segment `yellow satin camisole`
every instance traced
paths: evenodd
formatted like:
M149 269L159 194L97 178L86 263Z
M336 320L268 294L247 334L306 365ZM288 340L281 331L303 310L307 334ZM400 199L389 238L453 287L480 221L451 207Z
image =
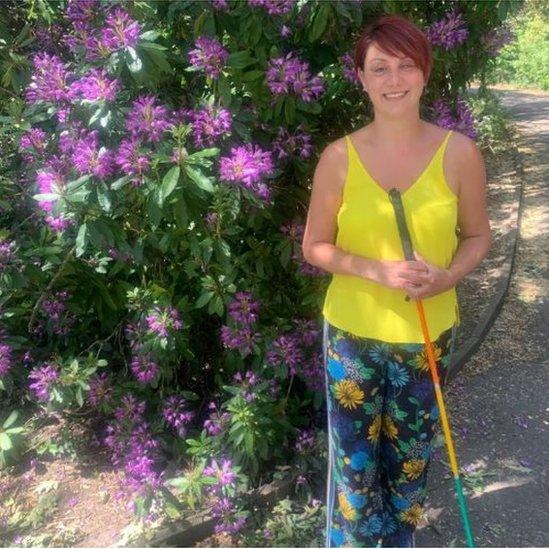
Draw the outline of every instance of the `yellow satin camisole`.
M351 275L333 274L327 290L322 312L326 320L334 326L358 336L396 343L423 343L423 336L414 299L405 302L405 290L388 288L372 281ZM337 215L337 235L335 245L344 251L376 260L403 260L404 256L392 204L388 193L367 172L350 138L346 135L348 170L343 190L342 202ZM439 147L420 176L401 195L413 249L431 263L442 268L448 268L457 250L457 197L449 187L443 172L443 157L451 131L449 130ZM441 333L459 322L459 310L455 288L422 300L431 340L435 340Z

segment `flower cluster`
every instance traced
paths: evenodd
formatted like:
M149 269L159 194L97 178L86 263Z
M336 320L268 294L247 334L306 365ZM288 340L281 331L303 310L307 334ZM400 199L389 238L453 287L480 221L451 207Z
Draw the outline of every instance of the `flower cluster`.
M311 77L309 63L299 58L296 53L290 52L286 56L270 59L266 74L267 84L272 94L276 96L283 95L294 94L299 97L305 102L309 102L319 99L325 90L325 86L324 79L319 76Z
M106 446L110 451L113 465L118 466L122 465L127 476L132 489L139 492L147 487L156 488L161 487L163 480L163 473L158 471L156 464L159 454L159 443L152 435L149 423L145 419L145 401L138 402L132 394L127 394L122 397L119 407L115 409L113 421L108 425L104 442Z
M46 151L47 143L47 134L41 128L33 128L22 136L19 143L19 150L22 154L23 158L26 163L31 163L38 159L42 159Z
M226 0L210 0L210 2L213 8L218 11L228 11L229 9L228 1Z
M229 314L232 319L232 327L227 325L222 326L221 331L221 340L224 346L229 349L238 349L244 358L253 352L253 348L260 336L254 330L254 324L257 322L260 304L258 301L254 301L251 292L237 292L233 301L229 304L228 309Z
M72 151L72 162L77 172L82 175L87 174L92 174L102 180L108 179L114 172L114 156L112 152L99 145L99 135L97 129L90 132L83 132L78 140L74 143Z
M248 0L248 5L252 7L260 7L264 9L269 15L276 16L280 16L289 13L297 2L297 0Z
M187 433L187 425L193 420L195 413L187 408L188 404L185 398L180 395L172 395L165 399L162 412L163 417L167 424L175 430L180 437L185 437Z
M456 11L450 11L445 13L444 17L440 20L434 23L427 29L426 34L427 38L433 45L442 46L447 50L451 50L457 46L462 44L467 40L469 33L466 27L462 14Z
M454 115L450 106L447 102L442 99L437 100L430 106L435 119L436 124L444 128L456 130L463 133L472 139L476 139L477 135L474 118L471 110L467 104L463 99L458 98L455 105L456 114Z
M44 168L46 169L39 170L36 175L36 181L39 192L39 194L60 194L64 191L66 184L66 178L62 173L52 168ZM38 201L38 206L45 212L50 213L53 209L56 198L45 198Z
M192 131L195 147L213 146L216 140L225 135L230 135L232 123L230 111L220 107L216 108L209 106L200 110L192 115Z
M146 385L152 382L157 376L160 370L157 364L153 359L151 353L145 352L140 352L133 355L130 366L133 374L137 381L143 385Z
M45 402L49 402L50 398L50 392L53 386L59 377L59 373L57 365L50 363L46 363L39 367L35 367L29 374L29 379L33 382L29 384L29 389L39 401Z
M242 516L238 516L234 502L228 497L223 497L218 499L211 509L211 515L218 519L214 529L216 533L222 533L232 535L240 531L245 525L246 521L246 517Z
M221 157L219 167L220 175L222 179L228 182L240 185L249 190L260 199L266 202L270 201L271 197L271 192L268 186L262 181L264 177L273 174L274 168L271 153L262 149L258 146L249 143L243 146L232 147L230 156Z
M509 27L505 26L501 26L490 30L481 37L481 42L490 57L496 57L504 46L508 44L512 41L514 36Z
M10 346L4 343L0 343L0 378L4 376L10 369L12 365L13 361L12 350Z
M266 361L269 365L274 367L287 366L289 369L289 375L293 376L297 374L297 368L303 361L303 355L299 336L295 334L279 335L273 342L270 349L266 355Z
M209 417L204 422L203 426L210 435L216 436L223 432L228 426L230 422L230 414L227 412L222 412L213 401L208 404L208 409L211 410Z
M281 126L278 129L277 137L273 139L272 145L273 151L279 160L297 156L304 160L308 159L312 155L313 147L312 138L310 134L303 131L303 125L299 124L296 132L291 133Z
M56 103L70 102L73 99L74 95L70 82L73 76L68 67L59 57L45 53L39 53L34 56L33 61L34 71L29 85L26 91L26 99L28 103L34 103L40 101Z
M106 101L114 101L121 87L120 82L116 79L110 79L105 69L100 69L96 68L91 70L88 74L75 81L71 86L74 97L79 97L89 102Z
M233 487L236 479L236 473L232 468L232 462L228 459L223 459L220 465L216 459L212 458L210 464L204 468L203 473L206 476L211 476L215 478L217 482L208 486L207 491L211 494L215 493L219 494L223 493L224 488L229 486Z
M0 273L7 269L8 265L16 259L15 249L16 247L16 241L9 241L1 237L0 238Z
M46 321L39 324L39 331L47 327L48 331L57 335L64 336L68 334L73 326L76 322L76 316L68 311L67 302L71 295L65 290L61 290L45 298L41 303L41 312Z
M131 176L133 185L138 186L143 183L144 175L149 171L151 160L150 152L142 149L140 140L135 139L123 139L120 144L116 154L115 161L122 172L126 175Z
M113 393L112 386L109 377L105 372L101 372L101 373L91 378L88 383L89 385L89 389L87 399L90 405L96 408L111 401Z
M169 119L170 114L165 106L157 104L157 98L152 95L141 95L134 101L126 122L126 128L131 134L134 139L140 139L150 142L159 142L164 132L168 131L173 126Z
M241 372L238 372L233 375L233 381L240 384L241 393L242 398L248 402L252 402L256 396L254 392L253 393L253 388L259 384L260 380L259 375L251 370L248 370L243 377Z
M195 49L189 51L189 61L191 65L197 69L205 71L208 76L214 79L218 78L221 72L224 67L229 56L228 52L216 38L202 36L195 41Z
M352 56L348 52L338 58L341 65L344 78L351 83L356 85L360 85L360 81L357 74Z
M175 308L169 306L165 307L154 306L153 310L146 318L147 327L149 331L161 337L168 337L171 332L182 330L183 325L178 312Z
M314 449L316 442L315 431L312 429L298 429L298 436L295 445L297 452L301 454L305 454L309 452Z

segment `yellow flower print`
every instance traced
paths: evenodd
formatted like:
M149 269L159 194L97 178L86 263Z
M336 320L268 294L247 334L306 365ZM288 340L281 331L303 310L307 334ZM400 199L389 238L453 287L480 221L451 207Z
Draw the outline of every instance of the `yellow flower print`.
M350 380L343 380L335 384L335 397L343 407L350 409L354 409L364 402L364 393L354 381Z
M357 512L350 503L343 492L338 492L338 500L341 512L343 516L346 520L350 520L352 521L357 520Z
M369 435L367 439L375 443L378 441L381 428L381 415L377 415L374 419L374 420L368 431Z
M426 464L425 460L419 459L421 460L411 460L404 463L403 469L408 478L412 480L416 479L420 477L424 469Z
M416 503L405 511L403 511L400 515L402 521L417 526L420 521L422 517L422 510L421 506L417 503Z
M429 371L429 367L428 356L425 346L422 351L414 357L414 362L417 368L423 371ZM442 352L441 348L437 344L433 342L432 345L433 354L436 362L440 360Z
M387 414L383 414L382 428L384 433L386 434L388 438L393 439L397 438L398 430L391 417Z

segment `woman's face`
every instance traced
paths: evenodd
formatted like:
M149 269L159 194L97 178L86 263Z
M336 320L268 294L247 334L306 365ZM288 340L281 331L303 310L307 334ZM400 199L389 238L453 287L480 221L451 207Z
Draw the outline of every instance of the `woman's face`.
M411 109L417 111L420 99L425 85L423 72L410 57L396 57L383 52L374 41L368 48L365 59L364 70L358 70L359 77L373 104L376 111L380 111L392 115L399 115Z

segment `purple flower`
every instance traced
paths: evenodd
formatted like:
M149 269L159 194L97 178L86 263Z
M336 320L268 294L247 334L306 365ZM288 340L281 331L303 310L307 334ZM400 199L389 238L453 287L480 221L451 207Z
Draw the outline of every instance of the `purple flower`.
M47 322L50 327L52 332L58 335L67 335L70 329L74 324L76 320L75 316L69 313L67 306L67 302L70 296L68 292L63 290L64 291L59 291L44 299L41 304L41 308L43 315L47 318Z
M60 173L50 169L45 169L37 172L36 182L39 190L39 194L58 194L62 193L65 187L65 179ZM48 213L52 211L54 202L57 200L54 198L50 199L38 200L39 207L44 211Z
M37 399L44 402L48 402L50 399L50 391L54 383L58 380L59 376L58 368L55 364L47 363L42 366L34 368L29 374L29 379L33 381L29 386L29 388L35 395Z
M89 379L89 391L87 397L88 402L94 407L96 408L102 404L107 403L111 401L113 392L110 380L108 376L105 372L103 372Z
M105 180L113 174L114 170L114 162L113 153L103 147L99 148L99 135L97 129L90 132L83 133L75 144L72 154L72 161L77 171L81 174L92 174L100 179Z
M126 47L135 47L138 42L141 29L141 25L131 18L127 12L121 8L117 8L105 18L105 28L102 30L100 42L103 47L113 52Z
M317 352L310 358L302 363L300 374L304 380L309 390L323 393L325 388L325 381L323 359L321 352Z
M199 38L195 42L195 49L189 51L189 60L192 66L198 69L205 71L208 76L214 79L218 78L229 56L228 52L217 39L204 36Z
M162 413L166 423L176 430L180 437L185 437L187 430L186 425L191 422L194 417L194 412L187 409L187 403L184 397L180 395L172 395L165 400Z
M512 31L506 26L501 26L494 29L491 29L484 34L481 38L481 42L486 50L489 56L496 57L502 48L513 40L514 36Z
M31 81L26 91L26 98L29 103L33 103L39 101L44 101L56 103L66 101L71 101L73 97L69 81L72 77L72 73L68 70L67 65L63 63L59 57L45 53L38 53L33 57L34 72L32 76Z
M270 189L261 181L264 176L270 175L274 172L274 167L270 151L266 151L250 143L243 146L235 147L231 147L231 156L220 158L220 177L226 181L242 185L256 195L261 199L266 201L270 200Z
M69 1L65 10L65 17L70 21L74 23L76 22L83 23L87 22L92 19L98 12L99 4L99 0L69 0Z
M251 370L248 370L243 377L241 372L236 372L233 376L233 382L239 383L241 391L240 394L247 402L251 402L256 399L256 394L254 390L250 390L259 384L260 380L259 375Z
M225 12L229 10L229 6L227 0L210 0L210 2L213 8L218 11L225 11Z
M313 151L312 138L310 134L300 130L304 127L300 124L295 133L291 133L285 128L281 126L278 129L278 136L273 140L272 144L273 151L279 160L285 159L298 156L304 160L310 157Z
M19 150L23 153L26 162L30 163L35 160L35 156L39 158L43 157L46 149L46 143L47 135L41 128L33 128L20 138Z
M222 136L231 134L231 114L229 110L220 107L216 108L210 106L201 110L194 114L192 124L192 129L195 147L213 146L218 138Z
M178 311L172 307L161 307L155 306L153 312L146 317L147 326L150 331L157 334L160 337L168 337L170 331L176 331L181 330L183 326Z
M223 459L221 465L214 459L212 459L209 466L205 467L202 473L206 476L214 476L217 480L217 484L210 486L210 492L220 490L224 487L233 485L236 478L236 474L232 469L232 462L228 459Z
M228 306L228 313L235 321L247 325L254 324L258 318L260 304L259 301L253 301L253 297L251 292L242 291L236 293L234 299Z
M228 426L230 422L230 414L227 412L222 412L217 407L214 402L210 402L208 406L211 411L208 419L205 420L203 426L210 435L216 436L223 432Z
M291 36L293 34L291 29L290 27L286 25L282 25L280 32L280 36L283 38L287 38Z
M13 358L12 354L12 350L10 346L6 344L0 343L0 378L4 376L8 372L12 365Z
M16 243L15 241L9 241L5 239L0 236L0 273L4 270L6 270L8 266L16 257L15 253Z
M459 45L464 43L468 39L469 32L465 26L462 14L455 11L450 11L445 13L442 19L432 24L426 31L426 35L429 41L434 45L443 46L446 50L450 50Z
M145 96L141 94L134 102L126 122L126 129L130 131L133 138L143 138L145 141L156 142L160 141L162 134L172 128L172 123L168 120L169 116L168 109L164 106L158 105L156 96L151 95Z
M532 461L529 459L525 458L520 460L519 459L519 464L524 467L529 468L533 467L532 466Z
M301 340L301 344L305 347L310 347L314 345L318 342L318 337L320 333L320 329L318 325L314 320L302 319L294 319L294 324L296 328L296 332L300 335Z
M144 174L150 169L150 159L149 155L140 153L141 142L136 139L126 139L121 141L115 159L116 164L120 167L121 171L127 175L133 176L133 181L136 186L142 183Z
M236 509L231 499L224 497L218 500L213 506L211 510L211 515L214 517L219 519L215 526L215 532L218 533L234 534L241 530L244 526L246 521L246 517L237 517L236 513Z
M297 366L303 362L303 356L298 337L295 335L281 335L272 343L271 348L267 353L266 358L267 363L272 366L279 366L284 365L288 366L290 375L295 375L297 372Z
M259 339L259 334L255 333L249 325L243 325L245 326L232 328L228 326L222 326L220 332L221 341L224 347L228 349L238 349L243 357L245 357L252 353Z
M115 79L109 79L108 74L105 69L99 69L95 68L87 75L74 82L71 87L74 95L82 97L83 99L91 102L102 101L114 101L118 92L120 91L120 83Z
M344 78L351 83L356 85L360 85L360 81L357 74L352 56L348 53L346 53L338 58L342 67L343 73Z
M322 77L316 76L311 78L309 63L299 58L295 52L290 52L286 56L270 59L266 74L267 82L269 89L273 95L285 95L294 94L300 97L304 102L309 102L319 99L324 92L324 81Z
M296 449L299 453L304 454L309 452L314 448L316 443L315 434L314 430L310 429L298 429L298 437L295 444Z
M131 366L132 373L139 383L145 385L154 380L159 372L159 366L153 361L150 353L140 353L132 357Z
M60 233L67 229L70 226L75 225L75 220L67 218L62 214L58 217L50 216L46 216L45 220L49 227L53 230Z
M142 420L145 412L146 406L145 400L138 402L135 396L128 392L127 394L123 395L120 402L120 406L115 409L114 414L117 421L121 423L125 422L136 423Z
M267 11L268 14L274 16L280 16L285 14L291 11L298 0L248 0L248 5L252 7L260 7Z
M459 98L455 101L456 109L456 114L454 115L448 103L442 99L436 100L431 106L431 110L434 116L435 123L443 128L456 130L461 132L473 139L477 139L477 135L474 118L471 110L463 99Z

